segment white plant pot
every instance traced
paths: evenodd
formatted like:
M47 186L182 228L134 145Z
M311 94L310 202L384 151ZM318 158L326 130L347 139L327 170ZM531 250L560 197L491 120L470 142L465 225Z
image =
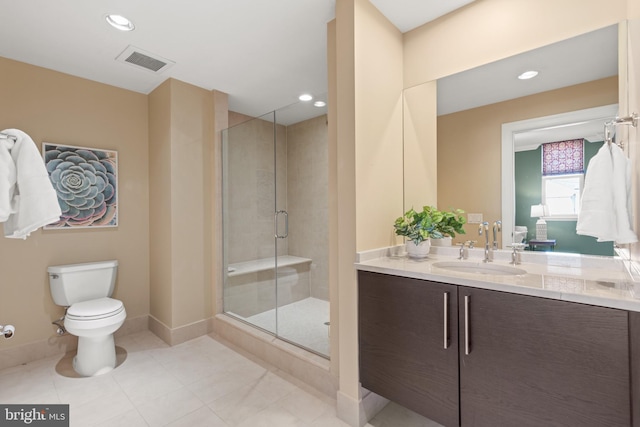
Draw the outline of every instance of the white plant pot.
M430 240L423 240L420 244L416 245L413 241L410 240L406 242L406 249L408 256L412 258L419 259L426 258L428 255L430 250L431 244Z
M432 246L448 247L452 246L452 238L449 236L448 236L438 239L430 239L431 241Z

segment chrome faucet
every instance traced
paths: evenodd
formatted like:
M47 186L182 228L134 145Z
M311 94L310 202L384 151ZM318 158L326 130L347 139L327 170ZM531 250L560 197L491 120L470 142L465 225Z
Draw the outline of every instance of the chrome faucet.
M473 249L476 242L475 240L469 240L462 243L460 243L459 258L457 259L464 260L468 259L469 255L469 249Z
M498 247L497 232L501 232L502 230L502 221L498 220L494 222L493 227L493 249L497 251Z
M466 248L466 244L468 243L464 242L466 243L460 243L459 256L459 258L457 259L464 260L468 258L468 251Z
M512 255L512 259L511 264L516 265L520 264L521 262L521 257L520 250L525 249L523 248L527 245L526 244L520 243L513 243L512 246L513 250Z
M480 236L484 233L485 237L485 241L484 258L483 262L491 262L490 255L489 232L489 223L485 221L485 222L480 223L478 231L478 233Z

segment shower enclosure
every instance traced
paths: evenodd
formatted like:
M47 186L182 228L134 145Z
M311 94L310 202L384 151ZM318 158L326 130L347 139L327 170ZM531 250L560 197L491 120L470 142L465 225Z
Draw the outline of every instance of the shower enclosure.
M312 119L299 119L301 105L296 105L251 119L224 130L222 135L223 173L223 204L224 312L287 341L327 357L329 353L328 219L328 141L326 115L321 111Z

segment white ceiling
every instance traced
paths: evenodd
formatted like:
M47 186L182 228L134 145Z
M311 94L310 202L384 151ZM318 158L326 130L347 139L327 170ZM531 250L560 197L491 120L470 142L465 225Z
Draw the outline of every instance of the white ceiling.
M445 1L439 0L369 0L381 12L403 33L411 30L425 23L436 19L468 4L476 0L449 0Z
M210 90L215 89L229 94L229 109L253 116L258 116L296 103L298 95L307 92L319 97L326 97L327 87L326 52L326 24L335 17L335 0L280 0L268 2L257 0L55 0L0 0L3 19L0 25L0 56L146 94L170 77ZM369 0L403 32L407 31L472 2L467 0ZM115 60L129 45L175 62L173 66L158 74ZM110 27L103 18L110 12L128 16L137 28L131 32L120 32ZM457 91L447 98L477 103L486 93L473 94L475 89L456 83ZM592 67L600 65L608 51L592 48ZM498 86L506 86L506 77L499 77ZM577 58L574 52L563 58ZM455 108L470 108L459 104ZM490 75L498 76L493 70Z
M326 24L335 16L335 0L279 0L275 1L247 0L55 0L0 0L3 20L0 26L0 56L146 94L170 77L210 90L215 89L229 94L230 109L253 116L257 116L296 102L299 95L305 92L320 96L327 93L326 46ZM448 8L441 8L439 0L374 0L374 4L386 13L399 28L413 28L472 0L450 0ZM174 66L158 74L115 60L129 45L175 62ZM134 22L136 29L131 32L120 32L110 27L103 18L110 13L122 14Z

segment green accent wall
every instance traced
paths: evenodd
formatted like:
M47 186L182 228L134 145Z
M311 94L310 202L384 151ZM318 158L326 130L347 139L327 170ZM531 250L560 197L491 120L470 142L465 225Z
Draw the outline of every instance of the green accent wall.
M530 218L530 206L541 202L541 192L542 172L541 156L542 146L534 150L516 152L514 165L515 181L515 225L523 225L528 227L527 241L535 237L536 224L537 218ZM614 256L613 242L597 242L595 237L576 235L576 220L567 220L565 221L547 221L547 232L548 238L557 240L555 251L608 256ZM593 157L602 146L603 142L590 143L585 141L585 165Z

